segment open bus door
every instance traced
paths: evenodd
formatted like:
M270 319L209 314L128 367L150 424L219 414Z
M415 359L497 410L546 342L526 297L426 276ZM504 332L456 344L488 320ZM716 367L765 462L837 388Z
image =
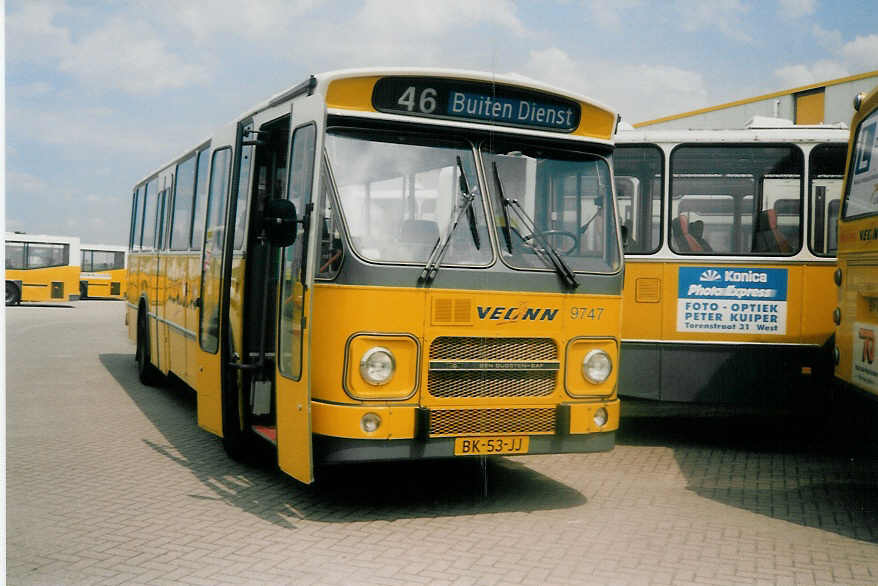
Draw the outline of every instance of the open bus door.
M288 246L281 248L276 359L275 385L278 464L283 471L305 484L313 481L313 456L311 422L311 369L312 289L318 246L320 214L310 212L321 207L318 170L322 148L322 128L324 124L324 105L320 96L309 96L295 100L291 117L291 138L287 195L296 212L295 241Z
M206 221L201 262L201 286L197 301L197 370L195 377L197 396L197 418L199 426L218 435L223 435L222 380L227 353L222 344L228 324L223 319L223 307L228 294L227 281L224 277L230 259L226 258L227 242L228 207L231 164L232 160L232 146L235 142L235 126L224 128L217 134L211 156L206 207Z

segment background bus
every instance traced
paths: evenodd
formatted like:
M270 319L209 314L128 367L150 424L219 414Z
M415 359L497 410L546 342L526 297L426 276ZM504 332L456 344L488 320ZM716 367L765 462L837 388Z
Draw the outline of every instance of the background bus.
M124 296L123 285L126 281L126 264L128 247L124 246L88 244L81 244L80 298L109 298L120 299Z
M78 299L79 295L80 255L80 239L75 237L24 234L6 232L5 237L5 257L6 305L14 305L23 302L69 301Z
M831 379L832 280L837 242L837 224L847 133L842 127L798 126L777 119L756 119L744 130L623 132L618 135L614 162L619 212L627 241L620 395L663 401L764 406L805 406L809 381Z
M878 395L878 368L875 364L875 339L878 328L878 139L878 87L865 96L861 94L856 98L844 185L844 199L839 226L838 268L834 279L838 287L838 305L833 314L836 323L835 374L840 379L872 395Z
M245 458L261 445L275 445L280 468L303 482L311 482L315 463L450 457L464 455L578 452L612 449L618 422L616 386L623 260L615 217L610 165L616 113L580 96L491 74L434 70L370 70L321 74L267 101L138 183L133 191L127 321L142 381L153 382L158 373L172 373L196 389L198 425L220 436L230 455Z

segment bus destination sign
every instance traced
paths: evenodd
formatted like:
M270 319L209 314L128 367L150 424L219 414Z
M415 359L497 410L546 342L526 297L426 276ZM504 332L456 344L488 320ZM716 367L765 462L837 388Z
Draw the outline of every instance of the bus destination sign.
M410 77L384 77L376 83L372 97L373 105L377 111L397 114L492 123L510 126L548 130L568 133L574 131L580 123L581 109L579 103L555 95L486 82Z

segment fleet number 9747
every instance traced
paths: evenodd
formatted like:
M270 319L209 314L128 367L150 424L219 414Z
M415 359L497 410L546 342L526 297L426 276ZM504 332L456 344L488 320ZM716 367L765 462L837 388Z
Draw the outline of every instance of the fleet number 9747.
M600 320L605 308L601 307L570 307L570 318L574 320Z

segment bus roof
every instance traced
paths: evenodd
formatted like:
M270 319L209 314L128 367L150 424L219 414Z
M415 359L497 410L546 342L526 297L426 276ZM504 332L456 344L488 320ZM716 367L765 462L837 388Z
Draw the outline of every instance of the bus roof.
M39 234L32 234L20 232L7 232L5 234L5 241L16 241L42 243L64 243L80 245L80 238L73 236L66 236Z
M848 142L850 132L846 125L792 125L773 124L765 120L758 120L747 128L719 130L656 130L642 129L630 130L626 128L617 133L615 141L618 144L643 143L691 143L695 142L710 143L741 143L792 142L808 143L829 142Z
M574 92L546 84L516 73L498 74L494 73L459 69L412 67L376 67L354 69L336 70L314 74L302 82L275 94L266 100L243 112L228 124L232 124L288 102L299 95L317 93L326 94L330 84L335 81L353 78L403 76L426 77L434 76L469 81L486 82L516 86L522 86L535 90L551 93L561 97L579 102L603 113L614 120L614 129L617 111L595 100ZM135 186L147 182L162 170L167 168L210 141L215 133L212 133L178 155L170 159L136 182ZM612 129L607 139L595 138L588 138L589 141L610 144ZM503 127L497 127L514 132L518 129ZM382 115L389 118L393 115ZM570 138L570 134L562 136Z

